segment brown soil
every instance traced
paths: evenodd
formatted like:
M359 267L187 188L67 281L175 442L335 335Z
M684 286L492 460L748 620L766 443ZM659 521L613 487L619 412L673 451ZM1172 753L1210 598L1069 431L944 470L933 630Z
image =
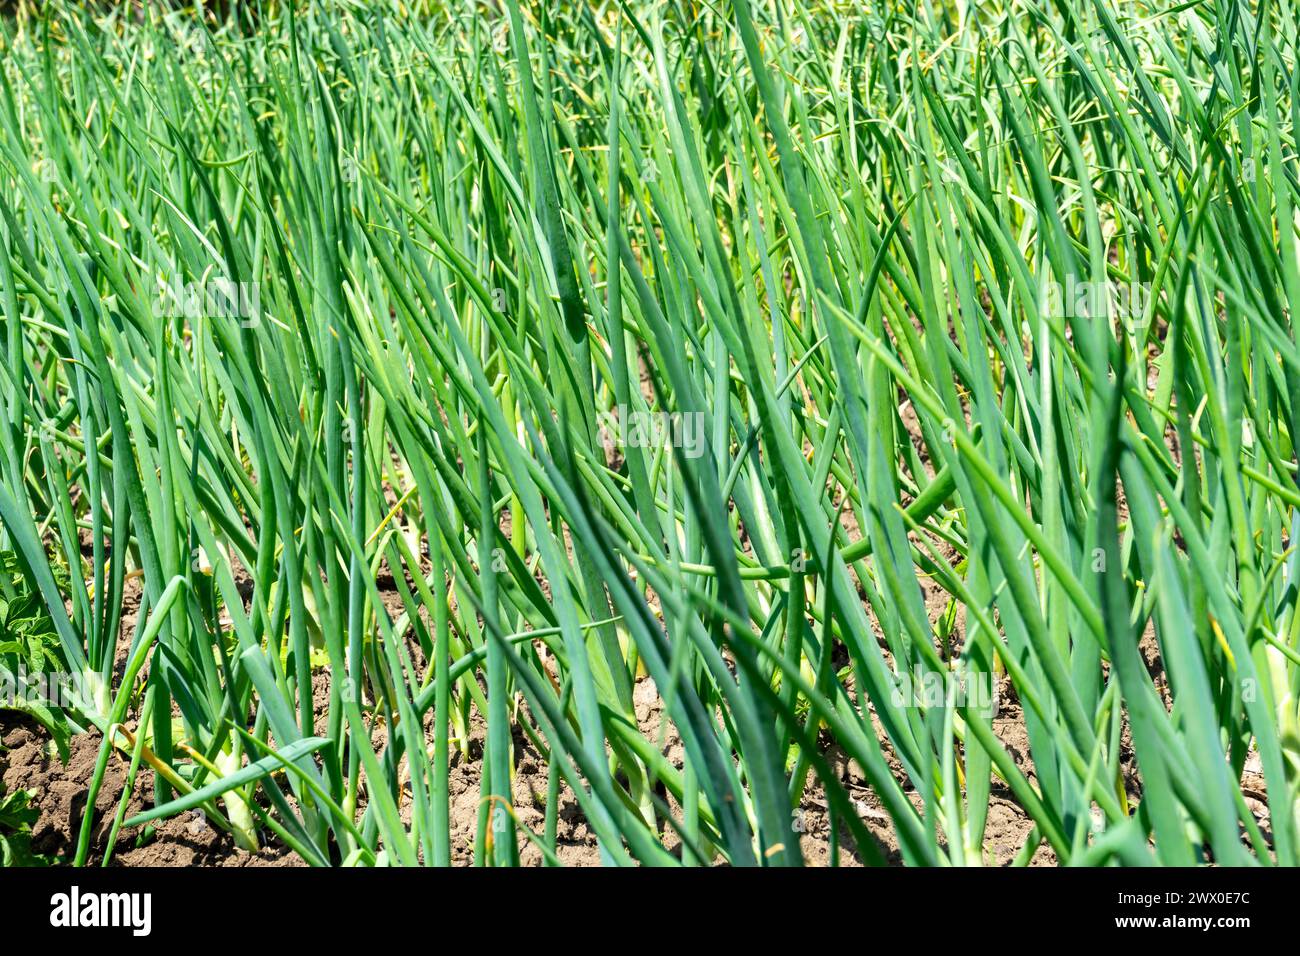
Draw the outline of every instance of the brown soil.
M62 764L42 728L12 713L0 712L0 779L8 790L28 790L40 815L33 832L33 850L68 861L74 855L86 797L101 741L94 731L72 739L68 764ZM257 855L238 849L230 836L193 813L155 823L154 830L122 829L111 857L114 866L304 866L299 856L272 839ZM480 804L484 721L474 710L463 747L453 747L449 776L453 865L471 864ZM513 806L519 823L538 834L543 830L549 768L542 754L516 724ZM825 752L870 831L893 863L902 862L892 825L857 765L826 739ZM598 845L570 786L561 783L557 808L557 857L566 866L599 865ZM1005 791L995 790L986 830L987 863L1005 865L1018 855L1033 825ZM821 781L812 774L796 817L802 853L810 865L831 865L830 815ZM663 703L652 681L644 678L636 684L635 713L645 738L655 742L671 765L681 769L685 753L675 728L663 716ZM130 761L120 752L113 752L97 800L89 860L102 860ZM1004 705L994 730L1032 782L1026 735L1017 704ZM142 766L122 819L153 806L153 772ZM121 644L124 654L134 630L140 597L138 581L132 580L124 596ZM316 732L324 732L330 685L329 670L318 670L313 677L313 704L318 717ZM919 579L932 622L946 611L948 595L931 580ZM851 839L841 824L838 846L838 865L862 865ZM390 575L382 600L393 619L405 610ZM520 858L525 865L541 865L542 852L521 833ZM886 759L905 792L919 805L899 762L885 743ZM424 655L409 630L405 646L417 670L424 670ZM668 826L659 834L669 852L682 852L677 834ZM387 743L388 727L376 720L371 743L378 749ZM850 541L861 535L850 508L842 512ZM1056 862L1051 850L1041 846L1033 858L1036 865ZM965 621L961 615L951 639L959 643ZM402 809L408 825L410 788L408 783ZM680 809L660 785L659 792L675 812ZM426 735L432 740L432 714L426 716ZM1151 643L1148 663L1160 666ZM879 740L884 732L871 714ZM521 705L519 718L530 719Z
M74 737L68 764L62 764L43 730L24 719L6 715L0 719L0 777L8 790L28 790L40 815L33 832L33 850L68 860L72 857L101 738L94 732ZM285 847L273 841L256 855L236 848L230 836L211 826L196 812L159 822L150 835L138 828L121 830L112 860L114 866L298 866L304 863ZM453 865L470 864L479 812L484 725L477 719L471 724L467 756L452 750L450 788ZM514 809L519 823L538 834L543 828L548 778L546 761L525 734L515 732ZM566 866L599 865L599 850L570 786L561 784L557 817L557 857ZM893 862L901 862L892 827L857 766L832 744L826 753L870 829ZM810 866L830 865L831 850L829 812L821 783L814 777L802 800L796 819L802 853ZM995 791L986 837L991 863L1005 865L1019 852L1032 826L1018 806ZM638 683L636 710L641 728L674 766L681 767L685 754L672 722L662 729L662 703L649 679ZM90 860L101 860L130 764L122 754L112 754L97 801ZM1020 763L1028 770L1027 747L1020 722L1009 714L996 728ZM127 818L152 806L153 773L142 767L125 812ZM862 865L847 832L842 829L839 842L839 865ZM536 866L544 862L540 850L522 834L519 838L521 863ZM681 850L675 833L668 827L660 835L670 852ZM1054 863L1051 852L1041 848L1034 863ZM900 782L903 772L891 754L891 763ZM387 733L377 730L374 743L381 746Z
M33 850L69 860L74 853L88 787L101 743L98 733L82 734L71 742L70 761L63 765L39 726L10 713L0 711L0 779L8 790L28 790L40 815L33 832ZM157 823L152 831L122 830L111 862L117 866L303 866L298 855L272 840L257 855L237 849L230 837L193 813ZM484 722L475 710L462 746L453 745L449 780L453 864L471 863L480 808ZM518 823L537 834L543 831L549 770L546 759L516 722L513 801ZM902 861L889 819L856 763L825 737L823 750L866 825L894 864ZM1033 825L1006 787L994 785L984 840L986 864L1007 865L1021 854ZM557 809L557 856L564 866L599 865L597 842L569 785L561 784ZM830 816L822 782L812 775L795 818L804 859L811 865L831 865ZM636 717L642 732L674 767L683 767L684 749L651 679L641 679L635 693ZM1003 679L993 731L1031 783L1036 783L1022 713L1009 681ZM116 808L124 786L130 761L115 751L97 799L90 858L93 863L103 857ZM126 807L126 818L152 806L153 772L143 766ZM930 578L917 578L932 624L947 612L949 595ZM139 603L138 582L131 581L124 596L121 647L129 645ZM869 714L891 770L909 799L920 805L874 714ZM1266 832L1268 827L1262 780L1248 763L1246 796ZM329 671L320 669L313 677L313 701L321 733L330 692ZM1155 636L1148 632L1141 645L1146 664L1169 703ZM1121 762L1131 801L1141 797L1126 727ZM390 571L384 581L383 603L394 620L405 611ZM841 824L838 865L861 865L860 858ZM520 859L526 865L541 865L542 853L529 839L519 835ZM965 634L965 608L959 608L946 651L956 652ZM862 533L851 507L840 514L848 539L858 540ZM418 672L426 661L410 629L405 646ZM1056 855L1044 844L1033 852L1030 865L1054 865ZM378 719L372 730L372 744L379 749L387 743L388 727ZM676 833L668 827L659 835L670 852L682 852ZM410 788L407 782L402 810L409 825ZM661 786L657 790L674 811L679 809ZM432 741L432 715L426 716L426 732ZM520 704L518 719L530 720L526 707ZM549 584L539 572L538 581L549 596ZM509 515L504 514L501 529L509 534ZM944 544L939 549L945 558L956 558ZM649 595L653 611L659 612L657 596ZM856 694L850 673L847 690Z
M45 732L35 724L7 714L0 721L0 775L7 790L28 790L41 814L33 828L32 847L35 853L71 860L75 852L88 790L102 740L98 733L81 734L71 739L69 760L64 766ZM158 822L150 840L140 827L120 831L111 865L131 867L150 866L221 866L225 867L302 865L300 859L283 847L272 846L255 855L237 848L229 835L212 827L196 812ZM89 862L101 862L129 768L129 760L116 753L110 759L96 802ZM153 772L142 768L123 820L152 806Z

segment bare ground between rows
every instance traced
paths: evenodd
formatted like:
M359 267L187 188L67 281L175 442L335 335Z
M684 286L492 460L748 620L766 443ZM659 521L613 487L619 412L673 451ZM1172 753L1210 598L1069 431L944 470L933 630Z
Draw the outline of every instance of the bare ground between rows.
M0 778L7 790L26 790L40 815L33 829L33 851L68 861L74 856L89 786L102 739L95 731L72 738L68 762L63 764L43 728L17 714L0 711ZM155 823L152 833L139 828L121 830L110 863L115 866L303 866L301 858L273 838L256 854L236 848L232 838L193 812ZM466 747L453 749L449 782L453 864L467 865L473 861L474 836L479 816L484 727L476 712L469 725ZM536 833L542 832L549 771L544 756L516 725L514 804L519 823ZM902 862L889 818L856 764L823 733L820 747L892 863ZM986 863L1004 865L1017 856L1033 824L1005 790L994 787L985 838ZM564 782L559 789L556 856L563 865L600 865L598 846L571 788ZM811 865L830 865L832 850L828 806L822 782L813 777L795 817L804 859ZM664 755L675 767L682 767L685 752L670 720L665 727L662 701L651 680L642 678L635 691L636 718L645 737L660 746ZM130 767L125 754L113 752L96 802L89 860L101 861ZM1020 707L1013 701L1003 705L993 728L1019 766L1033 779ZM124 820L153 806L154 772L142 766L127 804ZM322 714L328 698L329 671L318 671L312 691L317 712ZM860 865L861 859L844 831L838 841L840 865ZM525 865L540 865L544 858L534 843L520 834L520 859ZM887 743L884 750L895 775L915 804L921 805ZM125 606L123 645L128 644L139 594L129 594ZM670 852L681 853L680 842L670 826L659 834ZM1053 864L1055 856L1044 846L1033 857L1034 864ZM386 728L378 725L373 732L376 747L386 742ZM937 593L928 602L933 614L943 613ZM402 809L409 824L409 784ZM674 810L680 809L660 787L660 794ZM878 736L884 737L872 714Z
M91 732L72 738L68 763L62 763L44 729L22 717L7 714L0 718L0 775L7 789L28 791L40 815L33 829L33 851L68 861L74 855L89 786L101 742L100 734ZM171 866L299 866L304 862L274 838L255 854L237 848L230 837L193 812L157 822L147 838L141 827L121 830L110 865L128 867ZM467 758L457 751L453 756L449 782L453 865L467 865L473 861L473 841L479 813L484 727L477 721L471 726ZM517 732L514 808L519 823L539 834L543 829L548 767L530 740ZM884 847L892 863L902 862L889 820L858 768L837 745L827 744L824 751L862 813L868 828ZM562 784L559 791L556 856L564 866L600 865L598 846L570 786ZM1033 825L1008 794L994 789L985 841L990 863L1006 865L1018 852ZM796 819L803 856L810 865L829 866L831 855L829 816L823 786L815 779L805 793ZM102 859L130 764L120 752L111 757L96 803L89 861L96 864ZM153 807L153 772L142 767L127 803L124 819ZM658 740L658 700L651 706L638 702L638 717L651 740ZM1018 761L1027 749L1016 743L1018 719L999 719L999 728ZM531 841L520 835L520 859L524 865L541 865L543 855ZM840 832L840 865L858 865L861 861L846 832ZM666 757L680 768L683 748L670 728L663 749ZM660 835L669 851L681 854L680 844L671 828L665 828ZM1055 862L1050 851L1043 849L1035 856L1035 863Z

